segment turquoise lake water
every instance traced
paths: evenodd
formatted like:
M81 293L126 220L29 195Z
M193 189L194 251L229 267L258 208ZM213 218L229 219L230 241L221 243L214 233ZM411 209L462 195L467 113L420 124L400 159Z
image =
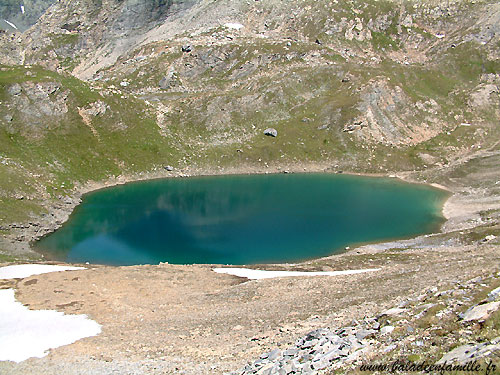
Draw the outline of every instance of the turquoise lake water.
M37 242L35 248L52 259L70 262L85 262L116 265L153 264L164 262L179 264L248 264L278 262L293 262L330 255L356 243L408 237L436 231L442 222L441 208L447 193L426 186L403 183L393 179L324 174L282 174L180 178L131 183L87 194L62 228Z

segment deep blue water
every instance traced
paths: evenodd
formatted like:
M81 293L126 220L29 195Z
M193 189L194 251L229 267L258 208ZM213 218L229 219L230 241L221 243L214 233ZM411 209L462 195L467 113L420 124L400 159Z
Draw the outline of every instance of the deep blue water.
M440 212L446 193L426 186L403 183L392 179L325 174L283 174L279 175L257 175L201 177L156 180L123 185L87 194L64 226L36 243L35 247L50 258L70 262L86 262L103 264L124 265L165 262L180 264L204 263L213 264L245 264L275 262L293 262L330 255L352 244L413 236L437 230L443 219Z

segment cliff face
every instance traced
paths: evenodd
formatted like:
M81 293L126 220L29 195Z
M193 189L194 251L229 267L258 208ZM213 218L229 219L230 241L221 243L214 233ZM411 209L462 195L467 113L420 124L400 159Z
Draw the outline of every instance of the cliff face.
M415 170L450 165L496 143L499 134L500 36L500 5L495 1L368 1L354 0L322 1L158 0L61 0L49 7L34 26L23 32L0 32L0 101L0 144L1 148L0 183L0 223L26 222L41 215L50 203L63 201L79 186L125 174L159 173L165 164L183 172L237 168L275 171L315 163L336 170L371 172ZM266 137L264 129L276 128L278 137ZM17 206L16 216L9 214Z
M12 31L16 30L20 31L24 31L37 22L40 17L55 0L3 0L0 4L0 29L8 30Z

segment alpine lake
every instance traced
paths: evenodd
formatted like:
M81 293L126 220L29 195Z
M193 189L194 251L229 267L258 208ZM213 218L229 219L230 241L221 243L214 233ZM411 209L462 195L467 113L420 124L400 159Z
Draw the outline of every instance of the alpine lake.
M204 177L172 178L131 183L88 193L63 226L34 244L35 249L50 259L68 262L117 265L156 264L162 262L177 264L230 264L287 263L333 255L354 244L406 238L437 231L444 221L440 210L449 193L424 185L405 183L393 178L380 178L318 173L314 174L238 175Z

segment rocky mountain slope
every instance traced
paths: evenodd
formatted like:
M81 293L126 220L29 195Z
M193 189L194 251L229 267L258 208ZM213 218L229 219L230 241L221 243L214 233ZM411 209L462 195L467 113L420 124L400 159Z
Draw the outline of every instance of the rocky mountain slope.
M3 0L0 6L0 30L6 30L13 31L17 30L23 32L31 26L35 24L42 15L56 0Z
M52 208L71 205L73 195L89 184L121 178L139 178L140 173L159 176L172 174L162 168L171 165L176 173L220 173L233 168L267 171L302 168L302 164L317 164L330 169L372 173L405 170L422 170L432 166L447 165L498 140L500 5L494 1L360 1L356 0L320 1L134 1L63 0L53 4L33 27L22 33L0 32L0 151L0 223L5 238L25 241L46 232L35 225L43 221L57 225ZM277 138L263 135L266 128L277 129Z

